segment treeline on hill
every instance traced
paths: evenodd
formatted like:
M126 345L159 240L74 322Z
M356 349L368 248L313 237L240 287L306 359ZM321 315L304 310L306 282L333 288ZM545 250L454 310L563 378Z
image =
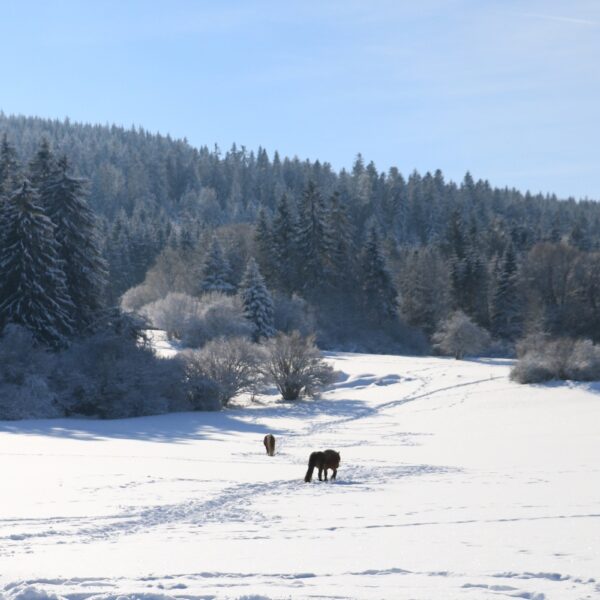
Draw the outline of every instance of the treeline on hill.
M358 157L351 171L334 171L328 164L268 155L263 148L254 153L234 146L226 153L138 130L0 115L0 129L19 162L26 163L38 152L42 138L58 157L66 151L75 172L88 179L88 201L99 219L99 239L108 268L107 305L118 304L124 291L123 307L144 314L156 324L172 323L171 334L199 347L241 311L242 280L253 257L272 297L275 330L315 330L321 347L376 351L427 352L431 344L443 352L461 356L470 349L456 346L455 340L471 339L472 349L492 338L492 352L512 353L518 339L540 337L600 340L600 203L493 188L487 181L475 181L468 173L460 184L445 181L441 172L402 176L394 167L384 174ZM223 278L224 286L209 284L215 273ZM465 326L472 327L469 336L461 336ZM533 343L518 348L539 347Z

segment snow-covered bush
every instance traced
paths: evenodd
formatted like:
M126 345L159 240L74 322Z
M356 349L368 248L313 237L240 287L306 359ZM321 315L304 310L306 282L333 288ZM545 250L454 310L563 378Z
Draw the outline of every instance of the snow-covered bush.
M197 321L201 319L202 307L198 299L186 294L180 293L170 293L165 297L146 305L141 309L140 314L146 318L156 327L165 331L170 339L173 338L180 339L194 326Z
M233 397L244 392L257 392L263 385L263 374L261 367L264 360L264 352L261 347L244 338L214 340L206 344L202 349L185 351L180 354L180 360L183 361L189 398L194 408L204 410L217 409L228 404Z
M36 343L32 334L22 326L11 324L4 329L0 342L0 419L46 418L60 416L61 412L56 403L56 393L51 389L49 379L55 365L56 355L47 351Z
M118 418L165 413L169 411L172 402L177 403L177 392L182 376L180 367L176 361L163 360L156 357L151 347L140 338L139 324L131 322L131 316L114 314L112 319L95 334L76 343L60 355L58 366L53 376L54 383L58 393L60 406L66 415L79 414L92 415L104 418Z
M176 338L182 341L184 345L193 348L199 348L211 340L219 338L250 337L252 332L252 325L244 316L240 298L217 292L213 292L202 295L200 299L184 293L170 293L165 297L145 306L139 311L153 326L166 331L169 338Z
M183 343L188 347L197 348L212 340L220 338L238 338L242 337L249 338L252 333L252 324L244 317L242 305L239 298L235 296L229 296L216 292L201 296L200 301L200 311L198 317L189 322L186 330L182 336Z
M510 378L520 383L536 383L554 379L587 381L600 380L600 346L594 344L589 340L574 340L570 338L547 339L543 336L537 335L525 338L517 347L519 359L511 371Z
M465 355L478 353L486 349L490 342L490 337L488 332L476 324L466 315L461 311L456 311L444 322L441 327L433 336L434 347L441 351L444 354L451 355L458 359L462 359Z
M316 345L314 335L304 336L296 331L289 334L279 334L267 343L267 358L264 368L266 376L273 381L285 400L297 400L301 395L312 396L317 395L321 388L333 382L335 378L333 368L322 359L320 352Z

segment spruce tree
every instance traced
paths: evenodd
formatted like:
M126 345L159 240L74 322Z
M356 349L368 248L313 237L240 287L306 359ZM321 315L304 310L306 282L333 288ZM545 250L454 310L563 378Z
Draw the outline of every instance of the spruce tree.
M207 292L216 291L229 294L234 292L235 288L230 281L231 277L231 269L228 260L224 255L221 245L216 237L214 237L204 263L202 275L201 288L201 292Z
M13 146L9 144L6 132L2 137L0 144L0 196L12 194L17 184L17 180L19 168L16 151Z
M278 202L272 225L271 240L272 258L275 268L275 281L280 290L290 294L298 288L296 273L297 269L297 253L296 249L297 231L297 223L286 195L283 195Z
M375 322L394 320L397 313L397 291L395 287L384 256L381 249L379 237L376 227L372 225L362 253L362 263L363 299L367 315Z
M513 246L509 243L502 258L491 304L491 326L494 337L515 341L521 332L520 311L521 304L518 292L517 264Z
M29 177L31 185L37 189L40 195L40 200L43 206L46 199L46 188L55 172L57 167L54 155L51 150L50 145L47 139L43 137L39 148L29 165Z
M327 260L331 250L331 237L327 224L327 211L324 201L312 180L308 185L303 195L300 211L296 245L300 262L300 276L302 289L307 296L314 296L318 295L330 276L330 271L327 264Z
M74 305L73 319L76 330L81 332L90 326L104 307L104 297L106 285L107 267L101 252L94 215L84 198L84 181L68 175L68 161L64 156L59 162L57 170L47 187L46 204L48 215L56 227L56 239L60 247L59 255L63 263L68 292Z
M68 294L62 262L59 257L59 247L54 237L54 226L39 204L37 193L26 179L21 188L10 198L5 215L5 232L4 245L0 250L0 328L10 322L20 324L29 329L38 341L56 347L63 346L73 331L71 316L73 305Z
M266 286L255 259L251 258L248 262L241 286L241 295L244 313L245 317L252 323L254 341L271 337L275 334L274 321L273 301L271 295Z

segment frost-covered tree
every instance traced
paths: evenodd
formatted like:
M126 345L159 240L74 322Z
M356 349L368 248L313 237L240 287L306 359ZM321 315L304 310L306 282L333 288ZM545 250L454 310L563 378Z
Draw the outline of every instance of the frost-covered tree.
M365 309L370 318L376 321L383 321L394 319L397 313L397 292L381 248L379 237L376 227L372 226L370 230L363 251L361 259L361 269Z
M59 346L64 344L73 331L72 313L73 305L68 293L62 262L59 257L60 248L54 237L54 226L38 203L38 195L26 180L21 189L10 198L5 213L4 245L0 250L0 326L10 323L20 324L29 329L38 340L49 345Z
M462 359L465 355L478 353L485 349L489 343L489 335L487 331L476 324L466 315L461 311L456 311L443 323L441 327L433 336L434 346L445 354L453 355L458 360Z
M235 289L234 285L230 282L231 274L231 268L227 259L224 255L221 244L218 239L214 236L203 266L201 288L201 292L214 292L233 293Z
M274 323L274 314L272 297L266 286L255 259L250 259L247 266L241 286L240 292L245 316L253 325L253 337L255 341L265 338L271 337L275 334Z
M46 211L56 228L56 239L60 247L59 255L63 263L68 292L74 305L73 320L76 329L81 332L90 326L104 305L104 296L106 284L107 268L101 252L94 215L84 199L84 181L68 175L68 163L65 156L58 162L58 168L46 187Z

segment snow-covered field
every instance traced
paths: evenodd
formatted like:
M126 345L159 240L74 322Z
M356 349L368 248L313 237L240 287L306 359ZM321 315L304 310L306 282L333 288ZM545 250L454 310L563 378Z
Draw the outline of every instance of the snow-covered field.
M84 598L263 598L482 599L523 598L531 600L600 598L600 387L581 385L519 386L508 381L508 365L500 360L460 361L442 359L340 354L330 357L343 377L321 400L277 405L273 396L260 404L216 413L191 413L109 422L75 420L0 422L0 596L7 599ZM303 483L308 455L314 449L337 448L343 457L336 482ZM267 431L277 436L277 455L269 459L261 441Z

